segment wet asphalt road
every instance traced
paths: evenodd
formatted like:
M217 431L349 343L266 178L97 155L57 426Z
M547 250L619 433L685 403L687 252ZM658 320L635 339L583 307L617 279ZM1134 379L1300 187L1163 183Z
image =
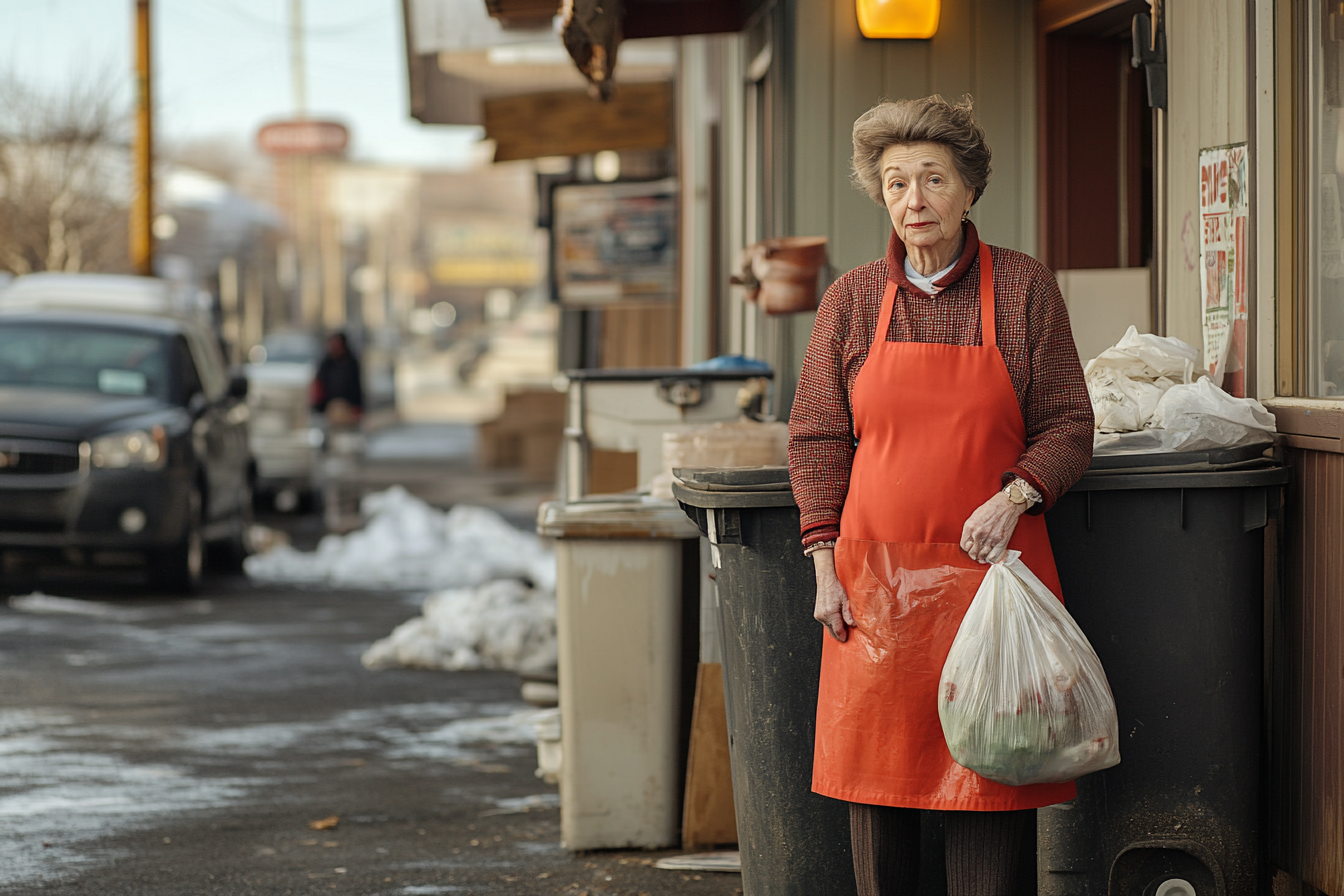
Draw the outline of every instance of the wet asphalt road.
M528 713L513 674L364 670L357 660L367 645L416 613L416 600L403 594L335 593L254 586L240 577L214 576L192 601L145 595L135 586L72 585L58 592L94 603L79 614L25 612L0 604L0 893L91 893L106 896L164 896L345 893L411 896L458 893L679 894L728 895L741 892L737 875L686 875L652 868L660 854L635 851L573 855L560 848L556 789L537 779ZM335 826L317 831L310 823L336 816Z

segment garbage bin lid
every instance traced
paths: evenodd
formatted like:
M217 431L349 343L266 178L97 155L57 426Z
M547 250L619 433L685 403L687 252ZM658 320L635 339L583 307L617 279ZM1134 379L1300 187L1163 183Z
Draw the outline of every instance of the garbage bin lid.
M1138 468L1145 468L1142 472L1158 472L1155 468L1175 472L1207 472L1254 468L1273 465L1275 461L1263 455L1270 446L1269 442L1235 447L1183 452L1153 452L1095 455L1088 469L1089 473L1118 470L1139 472Z
M1288 469L1272 457L1263 456L1266 445L1252 445L1236 448L1191 452L1176 452L1098 456L1072 489L1076 491L1254 487L1284 484L1291 477Z
M649 539L685 539L698 537L699 531L686 517L676 502L622 495L622 500L602 500L573 502L553 501L543 503L538 511L537 534L545 537L568 538Z
M563 374L570 381L657 381L671 378L709 380L742 380L758 378L773 378L773 372L768 369L764 371L735 369L659 368L601 369L595 368L568 369Z
M682 504L693 507L708 508L737 508L795 506L786 465L726 468L674 468L673 494Z
M677 468L672 473L689 488L705 491L783 491L791 488L787 466L779 465L722 468L715 467Z

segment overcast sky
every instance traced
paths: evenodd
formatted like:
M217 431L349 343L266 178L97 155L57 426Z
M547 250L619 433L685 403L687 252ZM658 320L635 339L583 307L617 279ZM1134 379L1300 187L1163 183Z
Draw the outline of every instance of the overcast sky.
M221 136L251 142L260 124L292 114L289 13L291 0L153 0L157 132L168 142ZM436 166L466 165L478 135L474 129L422 125L409 117L401 13L399 0L305 0L306 64L310 115L340 119L352 128L352 158ZM128 101L133 55L134 0L0 0L0 67L33 85L58 89L73 80L110 75L124 84Z

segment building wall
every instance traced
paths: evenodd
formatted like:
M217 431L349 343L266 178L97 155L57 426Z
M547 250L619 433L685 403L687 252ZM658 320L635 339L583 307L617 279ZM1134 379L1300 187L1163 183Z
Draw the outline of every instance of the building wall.
M1344 454L1338 453L1338 439L1315 438L1317 442L1335 441L1335 451L1290 448L1286 455L1294 474L1286 505L1283 598L1276 602L1271 656L1270 743L1268 794L1269 861L1275 866L1329 896L1344 894L1344 855L1339 846L1344 823L1344 688L1339 672L1344 653L1344 524ZM1332 416L1338 429L1341 416L1337 410Z
M1199 198L1198 157L1200 149L1247 141L1246 0L1166 0L1168 55L1167 149L1165 156L1167 183L1165 229L1166 334L1200 347L1202 343L1201 299L1199 277Z
M891 228L885 211L848 183L852 125L855 118L880 100L918 97L938 92L952 101L970 93L994 153L992 183L971 214L985 240L1032 253L1036 247L1036 151L1034 18L1031 0L944 0L938 32L932 40L867 40L859 34L853 2L830 0L794 0L794 135L792 169L792 231L798 234L819 234L831 237L830 258L836 275L883 255Z

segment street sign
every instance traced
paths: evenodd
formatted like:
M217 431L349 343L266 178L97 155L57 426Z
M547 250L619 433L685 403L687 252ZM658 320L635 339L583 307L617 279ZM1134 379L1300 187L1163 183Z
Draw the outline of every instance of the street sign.
M349 145L349 130L339 122L303 119L273 122L265 125L258 131L257 144L262 152L273 155L330 155L342 153Z

